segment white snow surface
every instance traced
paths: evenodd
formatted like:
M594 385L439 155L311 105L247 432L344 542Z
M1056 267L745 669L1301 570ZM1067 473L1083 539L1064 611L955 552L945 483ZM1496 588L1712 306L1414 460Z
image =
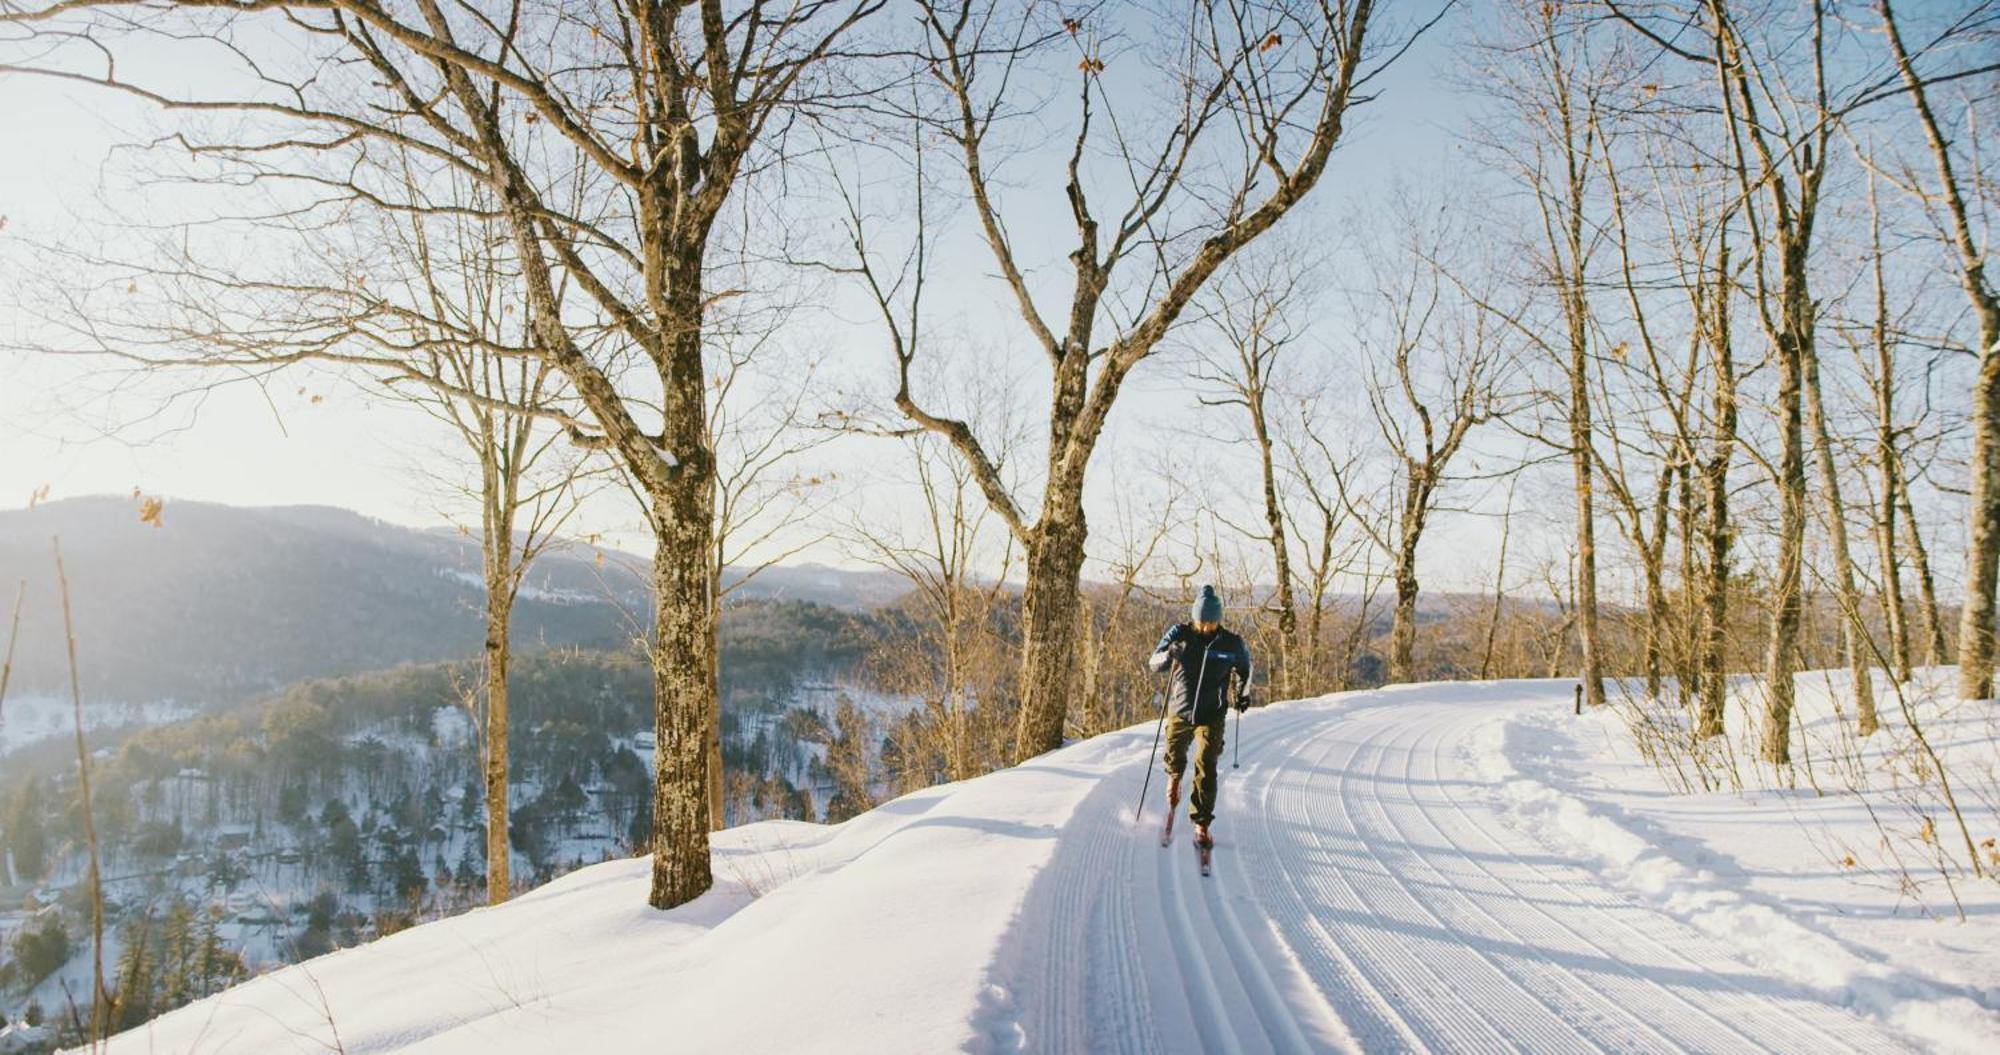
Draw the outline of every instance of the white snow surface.
M1162 849L1160 781L1140 823L1132 815L1153 739L1150 723L1075 744L1016 768L902 797L836 828L769 820L716 835L716 888L695 902L664 913L647 908L648 861L619 861L580 870L499 908L478 910L268 974L115 1039L111 1052L735 1052L1798 1051L2000 1050L2000 887L1988 879L1958 885L1969 922L1940 922L1830 869L1786 829L1806 830L1796 807L1758 812L1756 792L1674 796L1613 737L1614 713L1570 717L1570 681L1407 686L1262 707L1231 726L1242 767L1224 769L1213 877L1199 877L1185 835ZM1969 818L1994 830L1990 808Z
M0 756L47 740L74 735L76 721L73 701L52 695L9 698L0 709ZM109 728L152 727L181 720L197 714L197 707L171 700L141 703L101 702L87 703L82 712L86 732Z

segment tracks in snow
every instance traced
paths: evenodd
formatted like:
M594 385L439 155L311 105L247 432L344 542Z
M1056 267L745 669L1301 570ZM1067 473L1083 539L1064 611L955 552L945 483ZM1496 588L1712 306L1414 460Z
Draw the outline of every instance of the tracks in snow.
M1184 832L1166 849L1153 837L1163 796L1135 829L1130 814L1149 738L1076 808L1050 866L1037 878L1015 938L1010 1002L1017 1027L995 1047L1032 1051L1257 1053L1331 1050L1600 1052L1609 1051L1831 1052L1904 1050L1908 1043L1819 995L1767 976L1719 943L1666 914L1625 899L1580 863L1559 857L1509 832L1463 753L1472 730L1513 708L1562 706L1568 699L1557 688L1516 684L1434 695L1422 687L1272 708L1249 715L1242 768L1223 772L1213 878L1200 878Z

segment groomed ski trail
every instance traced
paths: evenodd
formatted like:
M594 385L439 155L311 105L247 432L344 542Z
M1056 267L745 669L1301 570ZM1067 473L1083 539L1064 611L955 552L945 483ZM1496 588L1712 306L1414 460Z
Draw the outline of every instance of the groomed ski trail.
M1164 849L1157 840L1164 794L1135 827L1131 810L1147 758L1116 770L1077 807L1023 907L1007 983L1006 1029L985 1029L994 1050L1182 1053L1343 1051L1504 1052L1883 1052L1917 1050L1911 1041L1803 986L1775 978L1714 938L1607 885L1585 862L1559 856L1511 830L1468 753L1475 729L1522 709L1567 708L1567 684L1503 683L1473 686L1414 686L1275 706L1246 715L1241 769L1223 769L1213 877L1200 877L1184 830Z

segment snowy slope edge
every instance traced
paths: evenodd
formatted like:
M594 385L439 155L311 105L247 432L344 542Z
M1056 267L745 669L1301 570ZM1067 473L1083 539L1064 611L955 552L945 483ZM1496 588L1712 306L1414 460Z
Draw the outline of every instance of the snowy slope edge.
M1963 994L1963 990L1903 966L1869 962L1835 937L1769 905L1753 900L1726 878L1675 855L1620 821L1624 809L1556 788L1533 773L1531 758L1547 755L1550 742L1569 737L1556 721L1541 716L1493 718L1464 746L1464 756L1492 785L1491 792L1505 817L1517 830L1557 851L1594 863L1605 882L1739 950L1746 961L1800 984L1831 994L1835 1001L1923 1041L1941 1051L1973 1053L2000 1050L2000 1014Z
M747 825L714 835L716 888L692 903L661 913L645 906L649 861L631 858L584 868L504 905L441 920L269 974L166 1015L112 1041L111 1053L343 1052L347 1055L412 1052L478 1055L559 1050L610 1052L694 1051L1003 1050L1021 1044L1013 998L992 988L995 964L1010 959L1027 896L1075 809L1115 771L1144 764L1150 730L1136 728L1083 741L1011 769L906 795L836 827L777 821Z

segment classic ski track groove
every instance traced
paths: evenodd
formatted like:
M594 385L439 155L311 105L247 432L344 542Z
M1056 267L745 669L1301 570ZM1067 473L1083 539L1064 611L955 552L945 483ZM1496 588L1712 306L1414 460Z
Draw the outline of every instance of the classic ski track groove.
M1496 796L1465 784L1467 735L1517 701L1497 696L1488 703L1428 701L1415 688L1255 712L1241 768L1223 771L1214 875L1202 878L1184 846L1191 828L1162 848L1153 822L1129 823L1130 796L1151 756L1117 766L1075 812L1048 878L1046 936L1031 959L1044 984L1024 986L1020 1039L1030 1051L1261 1053L1327 1050L1477 1052L1744 1051L1910 1051L1909 1041L1809 990L1768 977L1720 941L1607 885L1590 867L1509 829ZM1146 805L1156 819L1165 796Z
M1660 937L1637 926L1630 919L1635 906L1601 887L1562 881L1528 855L1514 858L1553 890L1563 890L1590 899L1586 906L1593 918L1603 920L1674 961L1684 970L1703 971L1701 963ZM1522 897L1517 899L1612 963L1637 982L1668 995L1685 1009L1742 1039L1745 1051L1765 1051L1770 1040L1758 1041L1711 1009L1643 974L1572 924L1550 912L1539 898ZM1806 1019L1790 1001L1767 1003L1786 1018L1821 1037L1823 1043L1848 1051L1861 1050ZM1730 1006L1742 1005L1743 1010L1753 1010L1759 998L1744 988L1732 973L1710 971L1710 975L1730 991ZM1467 852L1468 859L1497 885L1508 888L1507 883L1437 824L1435 814L1425 813L1425 818L1454 849ZM1448 783L1439 781L1439 790L1462 822L1467 811L1460 797L1452 792ZM1483 826L1465 825L1496 852L1510 852ZM1735 959L1711 942L1684 934L1675 936L1685 945L1697 940L1706 949L1713 948L1716 954ZM1444 740L1433 737L1431 748L1433 773L1438 771L1437 759L1443 754ZM1826 1051L1826 1047L1805 1047L1806 1051Z
M1474 1004L1463 987L1445 981L1435 960L1417 955L1418 941L1397 942L1389 929L1378 925L1355 929L1386 968L1392 964L1406 963L1429 979L1430 985L1413 1004L1419 1008L1435 1008L1443 998L1463 1009L1463 1015L1431 1020L1429 1025L1443 1040L1444 1050L1521 1050L1509 1041L1512 1034L1493 1019L1490 1005ZM1369 919L1383 920L1396 918L1383 911L1384 902L1398 897L1424 914L1444 933L1450 933L1413 892L1407 882L1396 875L1379 849L1363 833L1350 808L1349 778L1360 755L1361 744L1329 735L1326 751L1315 759L1320 764L1343 744L1351 748L1339 768L1330 796L1338 805L1343 828L1382 872L1365 869L1338 872L1337 876ZM1441 934L1432 938L1437 955L1485 959L1476 949L1444 943ZM1327 849L1324 835L1317 827L1309 828L1313 843ZM1478 1036L1465 1027L1472 1022L1484 1029Z

